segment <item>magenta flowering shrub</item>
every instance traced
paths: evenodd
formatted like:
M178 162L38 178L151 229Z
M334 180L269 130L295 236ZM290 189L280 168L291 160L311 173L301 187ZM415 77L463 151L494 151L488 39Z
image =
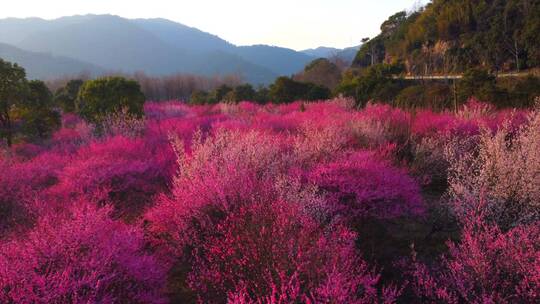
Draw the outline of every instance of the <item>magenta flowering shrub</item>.
M15 158L6 158L0 162L0 239L5 232L16 228L20 225L25 225L30 224L36 217L40 213L40 209L48 207L38 203L40 199L46 197L46 190L50 187L58 183L59 175L68 158L62 156L51 152L45 152L29 160L19 161Z
M165 190L171 179L174 169L174 153L166 149L156 149L150 146L143 140L116 136L103 141L94 141L87 146L80 148L61 173L59 185L53 191L60 196L88 196L92 197L103 189L107 189L107 197L102 198L112 202L118 215L129 216L140 213L152 200L155 195Z
M89 204L81 201L74 203L74 207L68 214L42 218L31 232L18 238L0 244L0 302L5 303L165 303L166 299L163 295L163 290L166 268L159 264L155 258L143 251L143 236L140 230L110 219L108 208L97 209Z
M467 221L459 243L449 242L449 252L441 258L440 265L431 268L420 262L415 261L412 269L412 287L421 302L440 303L538 303L540 296L540 229L539 223L513 228L506 232L501 231L497 226L488 224L479 217L473 215Z
M37 156L41 153L45 151L46 151L45 147L30 143L24 143L20 144L16 144L12 146L11 151L13 155L14 156L18 158L23 160L26 159L30 159Z
M425 210L418 185L404 170L393 167L387 161L378 158L371 152L361 151L345 156L334 162L320 164L307 174L308 180L327 193L329 203L334 205L336 212L353 218L370 216L380 218L391 218L406 215L422 215Z
M146 103L144 120L115 116L101 126L90 126L71 113L63 116L63 126L51 139L38 144L19 143L10 148L0 147L0 303L396 303L538 303L540 226L538 222L539 110L497 110L473 100L455 112L406 112L387 105L372 105L356 110L352 100L338 99L325 102L256 105L249 103L189 106L182 102ZM397 263L407 256L412 242L418 251L404 273Z
M380 276L356 255L354 246L355 234L339 226L324 228L303 213L297 204L277 201L272 203L256 203L242 207L228 216L206 240L201 248L196 254L193 269L189 276L189 285L198 292L200 300L205 303L223 303L227 295L233 303L289 303L296 302L319 303L378 303L379 295L377 287ZM384 296L389 304L399 293L396 289L387 289Z
M287 156L284 150L271 136L256 132L243 133L220 130L213 136L203 139L200 133L195 139L190 152L186 150L182 141L177 138L173 139L173 146L178 156L178 173L174 180L171 197L163 196L156 207L149 211L147 218L152 224L150 229L158 242L170 242L167 246L173 251L181 250L186 244L193 244L209 230L215 229L215 223L229 212L253 201L272 201L276 194L272 185L275 178L285 173L287 166Z

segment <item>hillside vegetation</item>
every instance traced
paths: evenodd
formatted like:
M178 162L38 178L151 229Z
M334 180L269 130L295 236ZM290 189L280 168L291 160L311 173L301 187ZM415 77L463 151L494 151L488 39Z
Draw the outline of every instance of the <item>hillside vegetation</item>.
M424 8L414 13L398 12L381 25L381 33L363 45L352 64L357 67L363 67L376 63L398 63L404 65L408 74L437 74L460 73L470 68L482 68L494 71L522 70L540 66L540 2L533 0L434 0Z

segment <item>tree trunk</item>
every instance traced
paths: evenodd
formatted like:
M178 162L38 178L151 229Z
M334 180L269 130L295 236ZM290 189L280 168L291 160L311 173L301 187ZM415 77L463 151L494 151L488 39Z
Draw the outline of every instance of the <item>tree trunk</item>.
M516 65L517 72L519 73L520 71L519 56L519 52L517 40L515 40L514 43L514 50Z
M13 135L11 121L9 117L9 115L6 120L6 139L8 147L11 147L13 142Z
M0 127L5 130L6 134L6 141L8 146L11 147L12 145L13 137L12 126L9 114L5 109L0 114Z

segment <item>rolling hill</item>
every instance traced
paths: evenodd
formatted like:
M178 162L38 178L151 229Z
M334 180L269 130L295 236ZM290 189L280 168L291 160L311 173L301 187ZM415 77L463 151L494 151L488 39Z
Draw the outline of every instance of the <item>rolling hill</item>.
M218 74L240 74L249 82L265 84L270 82L278 76L292 74L302 69L304 65L314 59L312 56L289 49L264 45L246 46L236 46L216 36L185 25L164 19L136 19L132 20L112 15L85 15L59 18L54 20L45 20L37 18L20 19L10 18L0 20L0 42L11 45L25 51L49 54L64 58L70 58L75 62L84 62L94 66L103 67L108 70L128 73L142 71L152 75L164 75L176 73L190 73L210 76ZM42 69L39 75L50 76L57 76L51 71L49 75ZM34 73L35 64L28 67L30 75ZM74 62L72 70L77 70L77 66Z
M76 60L71 58L42 53L26 51L10 45L2 43L0 43L0 57L11 62L15 62L26 69L27 75L30 79L46 79L51 77L59 77L65 75L73 75L83 72L97 75L105 73L106 69L92 64Z
M342 49L327 47L322 46L317 48L311 49L302 50L301 52L309 56L319 58L327 58L336 57L344 60L347 64L351 64L361 46L355 46Z

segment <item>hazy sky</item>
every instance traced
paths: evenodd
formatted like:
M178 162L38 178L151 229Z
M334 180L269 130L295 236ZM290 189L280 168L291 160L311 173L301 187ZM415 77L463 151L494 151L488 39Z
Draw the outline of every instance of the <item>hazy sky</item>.
M378 33L380 24L390 15L400 10L413 8L416 4L428 2L425 0L211 0L60 0L1 0L0 18L11 17L39 17L48 19L77 14L112 14L130 18L148 18L161 17L182 23L209 32L238 45L265 44L287 47L298 50L320 46L346 47L359 44L361 38L374 36Z

